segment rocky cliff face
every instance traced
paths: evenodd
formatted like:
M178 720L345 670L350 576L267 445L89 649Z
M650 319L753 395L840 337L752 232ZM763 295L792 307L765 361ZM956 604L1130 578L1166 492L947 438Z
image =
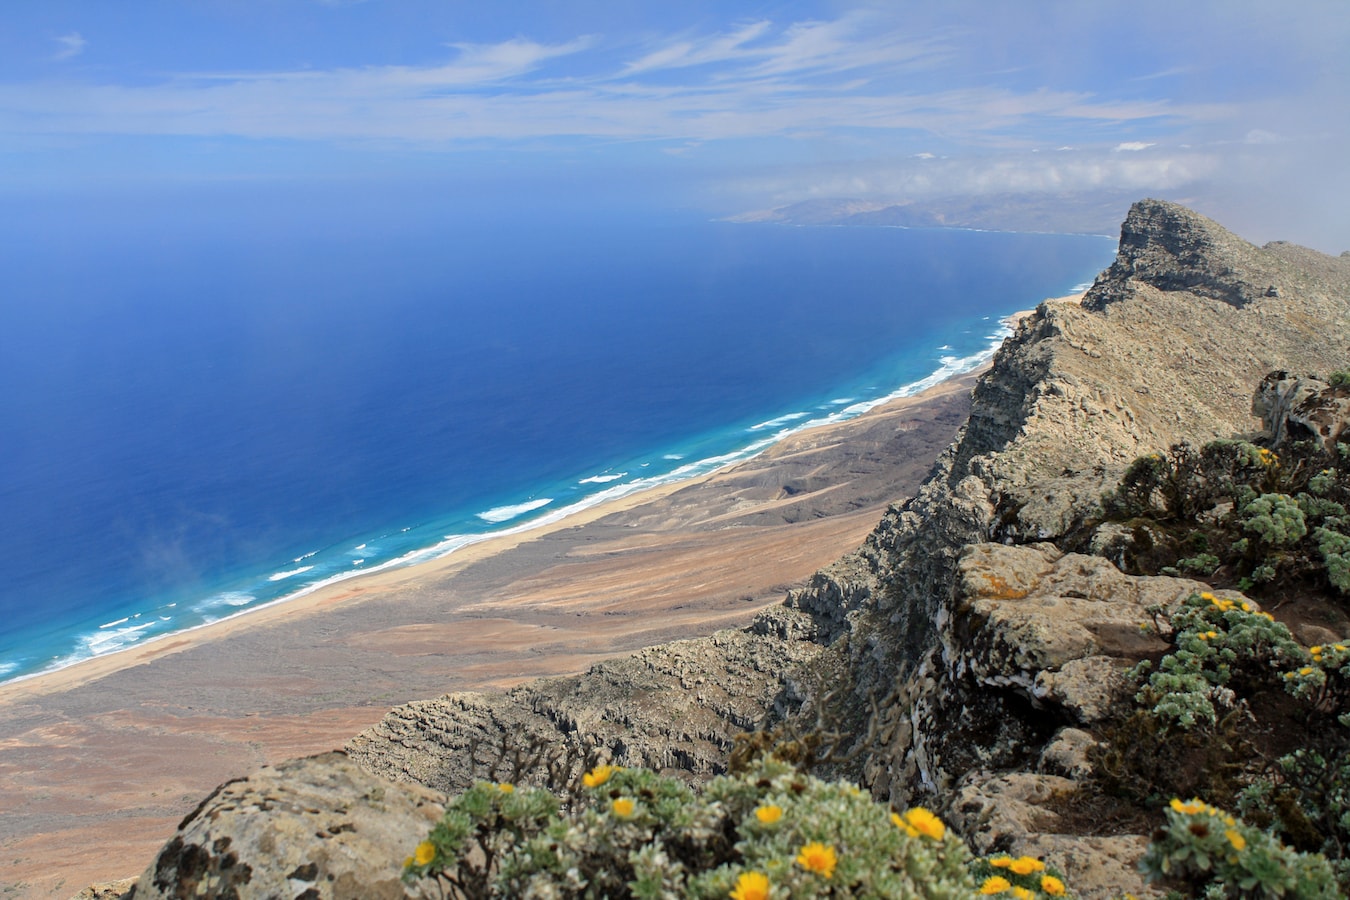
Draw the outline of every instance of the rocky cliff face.
M1197 442L1262 428L1252 412L1252 393L1271 370L1329 373L1350 364L1350 257L1332 258L1290 245L1251 246L1211 221L1174 204L1145 200L1130 209L1116 262L1098 278L1082 304L1046 303L1007 341L976 391L970 420L915 499L889 511L866 542L747 629L653 649L595 667L583 676L537 683L503 694L460 694L399 708L347 746L352 761L382 777L452 791L507 764L542 777L549 764L517 751L546 745L572 765L589 756L702 778L721 769L734 734L773 723L826 724L850 735L853 774L879 798L938 805L976 846L1050 855L1085 896L1133 887L1139 838L1066 836L1047 801L1082 774L1093 723L1121 686L1123 669L1151 649L1137 628L1146 605L1174 602L1197 585L1182 579L1125 577L1102 557L1063 553L1052 545L1091 512L1130 459L1186 439Z

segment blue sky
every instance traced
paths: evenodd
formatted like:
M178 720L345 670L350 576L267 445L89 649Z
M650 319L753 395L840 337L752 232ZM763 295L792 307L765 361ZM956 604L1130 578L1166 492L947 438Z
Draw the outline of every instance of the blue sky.
M1252 239L1290 238L1332 252L1350 248L1350 176L1344 163L1350 130L1350 3L1217 0L906 2L470 2L414 0L7 0L0 16L0 197L77 197L127 189L143 193L195 185L456 184L503 203L556 188L632 195L723 215L825 197L891 202L1002 193L1116 190L1189 201Z

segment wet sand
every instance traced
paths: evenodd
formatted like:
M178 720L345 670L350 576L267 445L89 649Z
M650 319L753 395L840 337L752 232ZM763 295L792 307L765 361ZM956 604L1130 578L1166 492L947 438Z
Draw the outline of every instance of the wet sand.
M268 763L338 747L397 704L459 690L509 686L537 676L571 673L618 652L740 625L864 539L888 504L911 495L967 416L973 373L844 423L796 434L752 460L699 479L634 495L540 529L475 545L439 560L348 581L284 604L0 689L0 897L70 897L89 883L139 875L185 814L217 785Z

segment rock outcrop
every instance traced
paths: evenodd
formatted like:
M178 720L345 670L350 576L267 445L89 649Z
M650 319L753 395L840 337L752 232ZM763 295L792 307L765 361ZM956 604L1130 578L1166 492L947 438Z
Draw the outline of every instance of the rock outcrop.
M750 728L787 722L809 727L820 719L851 736L853 758L846 770L882 800L936 805L977 849L1043 854L1061 866L1083 897L1142 891L1133 868L1143 842L1138 836L1070 834L1052 803L1090 768L1091 729L1124 685L1123 671L1157 643L1138 628L1149 605L1174 603L1201 585L1182 579L1125 577L1105 558L1064 553L1053 544L1092 514L1130 460L1185 439L1196 442L1260 430L1251 400L1264 375L1275 370L1328 374L1350 363L1350 257L1332 258L1285 243L1256 248L1203 217L1174 204L1145 200L1130 209L1116 262L1098 278L1082 303L1046 302L1007 341L977 388L969 421L915 498L887 513L862 548L828 567L747 629L643 651L573 678L544 681L504 693L455 695L402 707L348 745L352 761L383 776L449 791L486 772L475 748L546 745L702 778L720 770L733 735ZM1276 385L1269 404L1284 410L1303 401ZM173 841L185 846L198 812Z
M401 883L402 861L444 812L441 795L416 785L392 783L359 769L344 753L330 753L262 769L250 777L222 785L187 816L127 897L131 898L234 897L290 897L314 900L376 900L421 895Z
M542 780L563 765L571 775L595 762L644 767L697 780L724 771L732 736L791 713L813 689L820 673L813 671L823 647L814 641L815 626L807 616L787 608L765 610L747 630L722 632L705 639L676 642L598 664L582 676L542 679L500 695L465 692L395 708L379 725L348 742L348 753L368 769L390 778L413 781L448 792L462 789L476 777L497 780Z

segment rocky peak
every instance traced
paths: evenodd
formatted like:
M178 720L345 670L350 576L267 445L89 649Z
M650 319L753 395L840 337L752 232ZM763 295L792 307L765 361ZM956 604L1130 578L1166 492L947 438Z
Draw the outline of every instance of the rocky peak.
M1085 305L1095 309L1123 298L1132 281L1147 284L1163 291L1184 291L1242 307L1263 296L1279 296L1273 267L1261 259L1257 248L1205 217L1173 202L1147 199L1133 204L1123 224L1116 262L1098 279L1098 287Z

